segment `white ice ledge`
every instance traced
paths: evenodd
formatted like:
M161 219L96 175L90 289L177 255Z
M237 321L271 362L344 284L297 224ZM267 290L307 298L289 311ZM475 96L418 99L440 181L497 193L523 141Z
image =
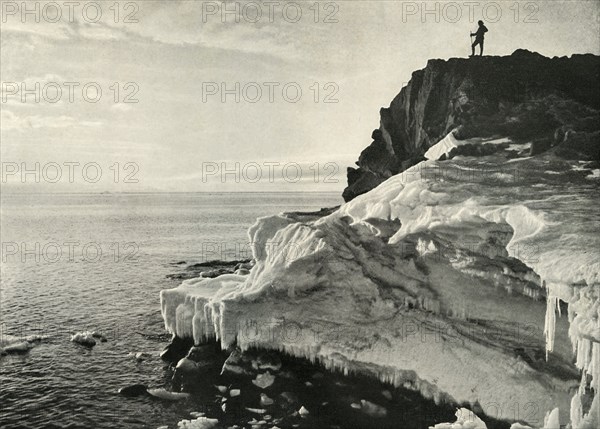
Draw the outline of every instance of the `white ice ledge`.
M594 198L581 191L576 212L560 198L568 187L557 184L548 201L539 201L529 183L509 187L497 180L468 181L446 176L443 183L431 179L431 170L441 166L429 160L387 180L377 188L351 201L329 216L313 222L298 222L281 215L258 219L249 231L256 263L248 276L226 275L211 279L188 279L181 286L161 292L162 313L167 330L181 337L192 337L198 342L215 337L226 347L233 344L246 348L253 346L274 349L310 359L339 370L368 372L384 381L421 391L426 397L480 407L487 415L540 427L548 411L558 407L564 424L570 419L574 429L598 427L598 394L588 403L590 386L598 393L600 333L598 295L599 273L598 236L584 220L596 211ZM558 298L569 305L568 320L558 314ZM570 363L573 349L576 355L576 368ZM457 169L469 169L469 165L456 165ZM544 347L550 352L546 362Z

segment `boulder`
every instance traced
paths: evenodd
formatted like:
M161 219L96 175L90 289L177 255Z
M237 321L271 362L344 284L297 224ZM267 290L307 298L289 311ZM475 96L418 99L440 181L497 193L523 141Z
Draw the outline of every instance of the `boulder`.
M171 342L165 347L160 356L162 360L167 362L172 363L178 362L181 358L185 357L190 349L193 345L193 340L188 338L182 339L174 335Z
M133 385L124 387L119 389L118 392L120 394L127 397L135 397L148 394L146 385L140 384L135 384Z

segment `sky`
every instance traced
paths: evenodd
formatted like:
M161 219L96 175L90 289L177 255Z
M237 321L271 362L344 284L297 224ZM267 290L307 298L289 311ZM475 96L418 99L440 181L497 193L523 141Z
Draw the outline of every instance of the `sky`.
M387 107L414 71L424 67L430 58L466 57L470 52L470 32L476 30L478 20L483 18L488 28L485 45L486 55L508 55L520 47L552 57L582 53L600 54L600 1L403 2L399 1L225 1L131 1L25 2L1 1L0 114L2 192L194 192L275 191L279 192L342 191L346 184L346 170L370 142L371 131L379 126L379 108Z

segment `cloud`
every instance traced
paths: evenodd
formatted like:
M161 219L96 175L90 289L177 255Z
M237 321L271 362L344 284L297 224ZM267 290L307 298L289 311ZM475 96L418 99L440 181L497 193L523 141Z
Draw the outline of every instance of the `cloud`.
M92 121L80 121L70 116L65 115L57 116L48 116L34 115L21 117L8 110L2 110L0 113L0 129L4 131L11 130L24 131L33 129L50 128L65 128L81 126L86 127L97 127L102 125L102 122Z
M219 2L171 1L168 8L159 2L145 2L138 13L139 25L129 25L125 28L131 35L135 34L146 39L168 45L189 45L266 56L273 56L286 59L300 58L303 46L301 33L305 35L313 34L313 18L307 15L308 11L307 7L303 7L305 15L300 23L294 24L285 21L280 10L271 23L267 6L263 6L263 16L256 22L248 22L242 12L246 3L257 5L256 1L235 1L226 6ZM237 22L235 14L228 14L223 21L220 11L213 15L206 15L204 8L206 3L211 3L218 8L227 7L229 11L234 5L238 5L239 11Z
M118 104L114 104L109 108L112 110L116 112L127 112L132 110L132 106L130 104L122 103L116 103Z
M98 22L91 22L83 16L80 5L70 17L67 7L63 7L61 19L56 22L49 22L42 13L38 23L32 15L23 21L20 10L14 15L5 16L1 31L3 37L18 36L11 43L33 50L48 43L58 43L71 40L94 40L99 41L132 40L157 42L168 45L190 45L255 55L276 57L286 60L302 59L312 44L305 41L315 39L315 45L325 44L327 35L323 31L323 24L314 23L313 10L306 4L302 3L301 19L297 22L290 22L290 13L284 14L284 3L276 7L272 16L267 5L262 7L262 15L255 23L252 11L249 17L243 12L247 4L256 5L256 1L237 1L226 6L219 2L170 1L168 6L160 2L130 2L136 5L137 10L121 10L115 23L115 9L111 2L101 2L102 16ZM220 9L225 7L229 10L237 3L239 12L237 16L230 14L222 18ZM206 3L213 3L219 10L216 14L208 15L204 9ZM129 17L138 22L126 22Z
M120 40L128 38L130 35L127 30L127 24L120 22L115 23L111 10L103 10L103 18L97 22L86 22L81 12L69 16L68 7L64 6L61 18L53 22L45 18L42 12L38 17L33 14L22 16L20 9L17 13L3 16L3 20L1 30L3 38L14 36L22 36L27 41L28 49L35 49L35 45L42 44L46 41L64 41L76 39L87 39L103 41L110 40ZM105 3L103 9L109 9Z

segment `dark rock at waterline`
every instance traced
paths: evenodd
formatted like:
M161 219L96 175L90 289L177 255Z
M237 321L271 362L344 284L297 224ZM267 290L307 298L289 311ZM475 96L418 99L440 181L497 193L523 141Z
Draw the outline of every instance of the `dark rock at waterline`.
M212 269L223 268L231 268L232 270L239 264L243 263L247 263L251 261L251 259L244 259L242 260L233 260L231 261L215 260L199 263L194 264L187 267L186 270L194 270L212 268Z
M92 333L92 337L98 339L102 342L107 342L107 338L102 334L95 331L93 332Z
M201 277L208 278L215 278L221 276L221 275L230 274L232 273L232 271L226 268L220 268L212 270L204 271L200 272Z
M186 357L196 362L199 362L211 358L214 353L213 351L214 347L213 345L197 345L191 347L188 352Z
M221 350L220 344L216 343L208 343L210 344L195 345L189 349L186 357L198 363L209 362L215 362L215 364L221 366L227 357L226 353Z
M252 361L248 354L243 354L240 349L235 349L229 356L225 361L223 365L221 374L231 376L250 375L254 375L256 371L252 367Z
M375 418L383 418L387 416L387 409L380 405L374 403L367 400L361 399L361 411L370 417Z
M286 217L294 220L300 222L304 222L316 220L329 215L336 211L341 206L337 206L333 207L327 208L322 208L318 211L306 212L301 211L285 212L282 214Z
M181 385L172 384L164 389L148 389L148 394L163 400L185 400L188 394L193 398L215 398L204 403L202 411L210 418L218 418L223 427L290 427L330 428L397 429L400 421L403 429L421 429L442 421L451 420L455 411L454 404L435 405L434 401L421 398L420 393L411 389L395 388L370 377L353 374L345 376L336 372L331 372L307 360L292 357L273 350L267 351L252 348L244 351L235 348L228 363L252 374L243 376L228 373L221 376L218 369L195 371L184 375ZM191 347L187 358L206 359L212 352L209 344ZM258 375L272 372L277 378L273 384L264 389L254 383ZM507 429L509 427L496 424L487 427ZM309 379L315 386L310 388L304 383ZM400 402L390 401L388 397L404 399ZM310 412L307 416L300 412L303 407ZM270 369L259 369L266 365ZM219 349L216 343L215 350ZM287 372L290 376L285 378Z
M186 267L183 272L175 273L167 275L166 277L172 279L177 279L181 280L199 277L200 276L209 278L213 278L225 274L231 274L241 267L251 269L253 260L251 259L243 259L241 260L224 261L222 260L215 260L193 264ZM248 250L249 254L251 250L249 246Z
M295 404L299 402L299 399L296 393L285 391L280 394L280 395L283 400L289 404Z
M542 153L548 150L552 147L553 141L548 138L544 138L540 139L537 139L533 141L531 145L529 154L530 156L534 156Z
M254 265L255 265L255 261L253 260L248 260L250 261L240 263L236 265L234 269L236 270L243 269L251 270Z
M600 159L600 144L597 143L600 141L600 130L596 130L591 132L574 132L576 131L566 133L563 141L551 150L550 152L562 159L588 161L596 161Z
M178 374L183 375L196 372L200 369L199 364L186 357L179 360L176 366L176 375Z
M124 387L119 389L118 392L120 394L127 397L136 397L148 394L146 385L141 384L135 384L130 386Z
M186 338L182 339L174 335L169 345L167 345L160 355L161 359L169 363L177 363L181 359L187 355L190 348L194 345L192 339Z
M275 352L267 351L268 352L263 352L253 359L252 360L252 367L256 370L266 370L279 371L282 365L281 360Z
M192 346L184 357L177 361L172 381L174 388L192 392L205 390L206 386L211 386L217 382L217 378L227 354L222 351L218 343L211 343L207 344L197 345Z
M173 387L177 390L183 390L189 392L201 391L215 383L222 366L227 357L227 353L222 351L219 343L214 342L206 344L194 345L192 341L182 340L175 337L171 343L166 347L161 356L165 360L175 365L175 371L172 379Z
M489 144L482 143L478 144L467 144L456 147L452 149L448 154L447 159L451 159L457 156L476 156L480 157L484 156L491 155L504 149L508 148L509 144Z

